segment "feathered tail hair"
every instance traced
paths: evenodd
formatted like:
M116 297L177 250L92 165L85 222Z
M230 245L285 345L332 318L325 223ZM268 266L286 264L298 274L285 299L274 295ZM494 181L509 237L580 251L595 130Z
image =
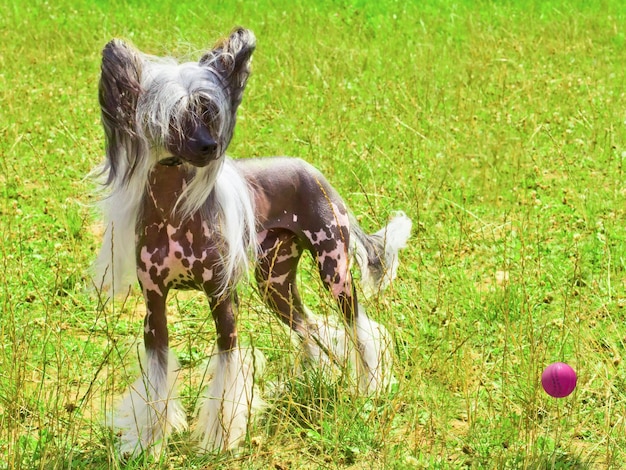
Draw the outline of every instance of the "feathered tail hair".
M383 290L396 276L399 263L398 256L398 251L406 246L407 241L410 236L412 225L411 221L403 211L397 211L387 225L372 235L365 233L355 220L351 224L354 255L361 271L361 285L365 295L369 296Z

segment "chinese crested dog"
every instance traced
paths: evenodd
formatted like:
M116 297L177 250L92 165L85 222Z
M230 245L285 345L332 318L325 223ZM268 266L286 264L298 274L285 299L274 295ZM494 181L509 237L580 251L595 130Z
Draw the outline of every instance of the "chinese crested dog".
M399 211L382 230L369 236L361 229L336 191L315 168L296 158L229 159L225 154L234 130L236 115L248 79L255 38L251 31L238 28L195 62L187 63L146 55L119 40L110 41L103 50L99 97L106 140L106 160L102 170L109 194L102 203L107 224L103 244L95 264L95 283L110 293L125 293L136 275L145 299L144 341L145 353L140 376L121 403L113 423L121 435L120 452L126 456L160 452L170 432L186 428L186 415L176 393L177 362L169 350L165 303L170 289L199 289L206 294L216 328L216 349L210 360L210 380L198 412L195 434L203 450L231 449L243 440L252 413L261 402L253 387L255 355L239 345L236 324L236 285L252 259L259 291L265 302L292 331L311 361L330 362L352 359L358 387L363 393L374 394L388 387L391 379L391 342L385 328L368 318L358 301L350 268L352 259L358 261L364 291L378 291L396 276L399 249L405 246L411 230L411 220ZM332 327L309 312L302 302L296 283L296 268L305 249L313 255L322 281L337 302L343 320Z

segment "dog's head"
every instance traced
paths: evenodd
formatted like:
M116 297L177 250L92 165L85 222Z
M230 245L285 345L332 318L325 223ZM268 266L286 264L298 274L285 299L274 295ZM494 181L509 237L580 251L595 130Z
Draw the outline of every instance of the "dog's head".
M255 37L251 31L238 27L228 37L221 40L197 62L179 63L173 60L148 56L119 40L110 41L103 50L102 70L100 82L99 97L107 142L107 154L110 183L120 172L124 180L130 178L137 167L157 163L170 164L187 163L196 167L204 167L215 161L222 159L233 135L237 112L250 71L251 56L255 48Z

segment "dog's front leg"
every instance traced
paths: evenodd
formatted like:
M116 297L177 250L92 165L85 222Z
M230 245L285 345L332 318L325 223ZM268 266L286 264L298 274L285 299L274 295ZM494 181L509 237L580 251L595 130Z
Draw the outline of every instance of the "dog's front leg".
M178 372L178 365L174 355L169 353L165 301L166 296L156 291L144 289L147 312L144 323L144 334L145 356L141 364L141 375L131 386L120 406L114 420L114 427L121 432L120 451L121 457L134 457L143 452L159 456L171 431L184 429L186 425L185 413L175 394L175 383Z
M208 451L233 449L240 444L245 437L252 414L262 406L262 401L254 389L254 374L258 372L262 362L260 356L254 354L250 348L239 348L233 306L230 296L226 296L226 300L211 303L217 332L217 348L210 358L206 374L210 377L203 401L198 409L198 422L195 436L199 441L201 450Z

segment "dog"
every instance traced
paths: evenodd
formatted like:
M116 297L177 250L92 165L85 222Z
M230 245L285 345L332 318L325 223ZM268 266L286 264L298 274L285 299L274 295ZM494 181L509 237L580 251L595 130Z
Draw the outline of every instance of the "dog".
M350 343L354 354L356 385L365 394L378 394L391 384L391 341L385 328L369 318L359 303L351 266L354 259L359 264L363 291L379 291L392 281L398 269L398 251L406 245L412 222L403 212L396 213L385 227L372 235L365 234L337 192L317 169L300 159L281 157L233 160L224 156L234 132L237 113L250 72L250 61L257 42L252 31L237 27L196 62L184 62L147 55L121 40L112 40L103 48L99 96L106 146L106 159L100 170L107 196L101 201L106 224L101 250L94 264L94 284L109 295L125 293L137 278L146 303L143 335L145 351L140 376L121 402L113 423L120 437L119 450L124 457L160 453L171 432L187 428L186 415L175 388L178 365L169 348L165 301L171 289L196 289L206 293L217 332L215 351L210 360L210 380L198 412L195 435L203 452L236 448L245 438L251 415L263 404L254 387L255 354L239 345L236 324L236 285L252 263L261 298L294 333L311 362L348 361ZM311 252L324 286L330 291L341 313L341 326L328 326L304 306L296 282L297 265L304 251Z

